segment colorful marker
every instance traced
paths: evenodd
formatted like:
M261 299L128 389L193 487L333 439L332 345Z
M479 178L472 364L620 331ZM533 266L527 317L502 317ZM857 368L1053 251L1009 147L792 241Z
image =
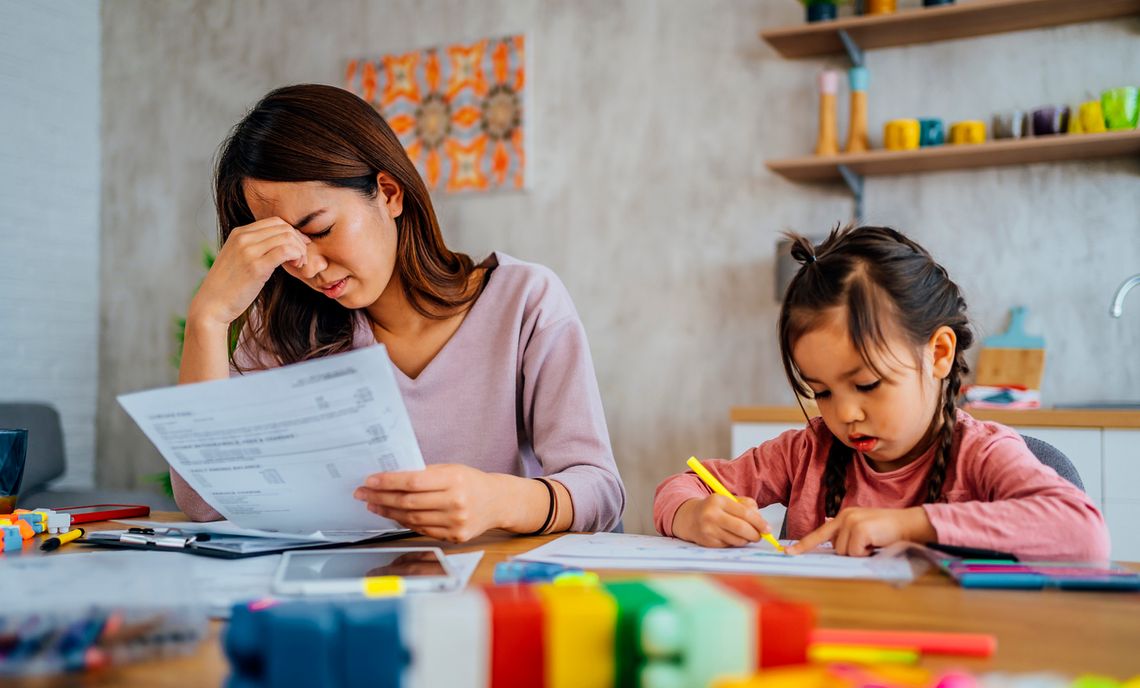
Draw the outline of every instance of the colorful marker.
M914 648L925 654L977 657L990 657L995 653L997 642L995 636L989 634L913 631L897 631L854 629L832 629L816 628L812 634L812 642L822 644L858 646L873 646L883 648Z
M727 490L719 480L701 464L697 458L693 455L687 462L688 467L695 472L698 477L715 493L739 503L740 501L737 497ZM785 549L771 533L762 533L761 537L770 544L773 545L778 552L785 552Z
M40 549L43 551L52 551L67 543L82 537L85 533L84 528L76 528L68 532L55 537L49 538L42 543Z
M885 664L914 664L918 662L919 652L914 648L888 648L865 646L814 644L808 647L808 657L810 662L819 663Z

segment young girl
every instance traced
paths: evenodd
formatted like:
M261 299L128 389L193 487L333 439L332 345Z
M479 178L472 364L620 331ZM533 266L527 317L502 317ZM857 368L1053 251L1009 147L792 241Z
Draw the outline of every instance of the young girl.
M769 529L756 507L776 503L787 504L787 537L800 540L789 552L801 554L828 540L839 554L862 556L897 541L936 542L1012 552L1025 559L1106 560L1110 551L1104 519L1085 494L1034 457L1016 432L999 424L979 421L955 407L962 377L968 372L963 353L972 344L965 303L956 284L922 247L891 228L864 227L835 231L818 247L797 236L791 253L802 265L787 290L779 320L780 348L787 376L796 393L816 401L822 417L812 419L804 430L789 431L731 461L706 461L707 466L744 504L710 493L692 472L669 477L656 489L654 520L659 532L711 547L737 546L756 541Z
M298 85L271 91L238 123L220 152L214 184L222 248L188 310L180 383L199 382L384 343L427 466L425 471L376 473L345 498L430 537L463 542L496 527L519 533L612 529L623 511L625 495L612 452L584 329L564 285L550 270L496 252L480 264L446 247L426 187L393 131L368 102L332 86ZM220 517L180 476L171 472L178 507L196 521ZM231 338L238 338L237 351L230 357Z

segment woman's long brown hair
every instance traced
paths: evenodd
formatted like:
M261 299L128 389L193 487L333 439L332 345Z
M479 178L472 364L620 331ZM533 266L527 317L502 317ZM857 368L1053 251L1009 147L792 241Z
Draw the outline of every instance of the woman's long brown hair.
M964 355L973 342L965 301L956 283L924 248L892 228L867 226L835 230L817 247L804 237L792 234L792 256L802 264L786 291L779 319L780 348L786 375L794 390L804 399L812 396L793 359L792 352L798 339L818 325L823 312L841 305L846 311L848 329L852 342L866 364L881 376L871 353L886 351L886 331L897 328L916 349L927 343L939 327L948 326L954 331L957 341L955 357L943 386L941 402L930 427L939 426L935 458L927 477L925 503L942 502L945 477L952 458L957 399L963 377L970 371ZM823 506L826 517L837 515L845 495L847 474L853 451L833 436L824 475Z
M349 92L332 86L307 84L284 87L270 92L236 125L221 148L215 172L215 198L222 245L234 229L254 222L244 194L244 182L249 179L278 182L322 182L332 186L353 189L371 199L378 192L377 173L388 174L403 190L403 210L396 219L397 235L395 270L408 301L416 311L428 318L444 318L466 308L482 291L468 287L475 265L469 256L449 250L444 243L426 186L390 126L371 105ZM348 350L352 344L355 313L324 297L278 267L246 313L231 325L231 342L241 332L283 365Z

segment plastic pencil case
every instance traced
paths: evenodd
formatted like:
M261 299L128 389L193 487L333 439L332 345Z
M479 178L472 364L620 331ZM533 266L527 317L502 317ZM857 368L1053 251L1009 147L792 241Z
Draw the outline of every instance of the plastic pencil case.
M323 600L313 601L263 602L235 606L223 643L232 671L225 684L229 688L271 688L277 686L343 686L347 688L400 688L403 671L410 661L400 629L400 608L403 602L398 599L353 600L339 601Z
M472 676L486 676L489 672L489 600L479 590L452 594L439 594L368 600L353 598L254 603L235 607L222 645L233 669L225 684L230 688L291 688L295 686L322 686L330 688L409 688L469 684Z

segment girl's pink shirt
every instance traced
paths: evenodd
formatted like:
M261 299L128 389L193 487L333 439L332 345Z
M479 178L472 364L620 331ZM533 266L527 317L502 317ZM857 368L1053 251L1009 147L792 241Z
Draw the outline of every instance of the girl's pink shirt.
M841 507L923 507L941 543L1007 551L1027 560L1103 561L1109 558L1110 542L1103 516L1085 493L1036 459L1017 432L996 423L979 421L959 409L954 432L953 454L944 485L945 503L924 504L926 479L935 451L933 447L919 459L897 470L876 473L863 455L856 452L847 472L846 493ZM753 497L761 507L777 503L787 505L786 538L799 539L824 523L824 471L833 435L818 416L805 429L789 431L746 452L734 460L710 460L702 462L734 494ZM669 477L658 486L654 504L654 521L658 532L671 537L675 512L686 500L705 497L711 492L691 471Z

